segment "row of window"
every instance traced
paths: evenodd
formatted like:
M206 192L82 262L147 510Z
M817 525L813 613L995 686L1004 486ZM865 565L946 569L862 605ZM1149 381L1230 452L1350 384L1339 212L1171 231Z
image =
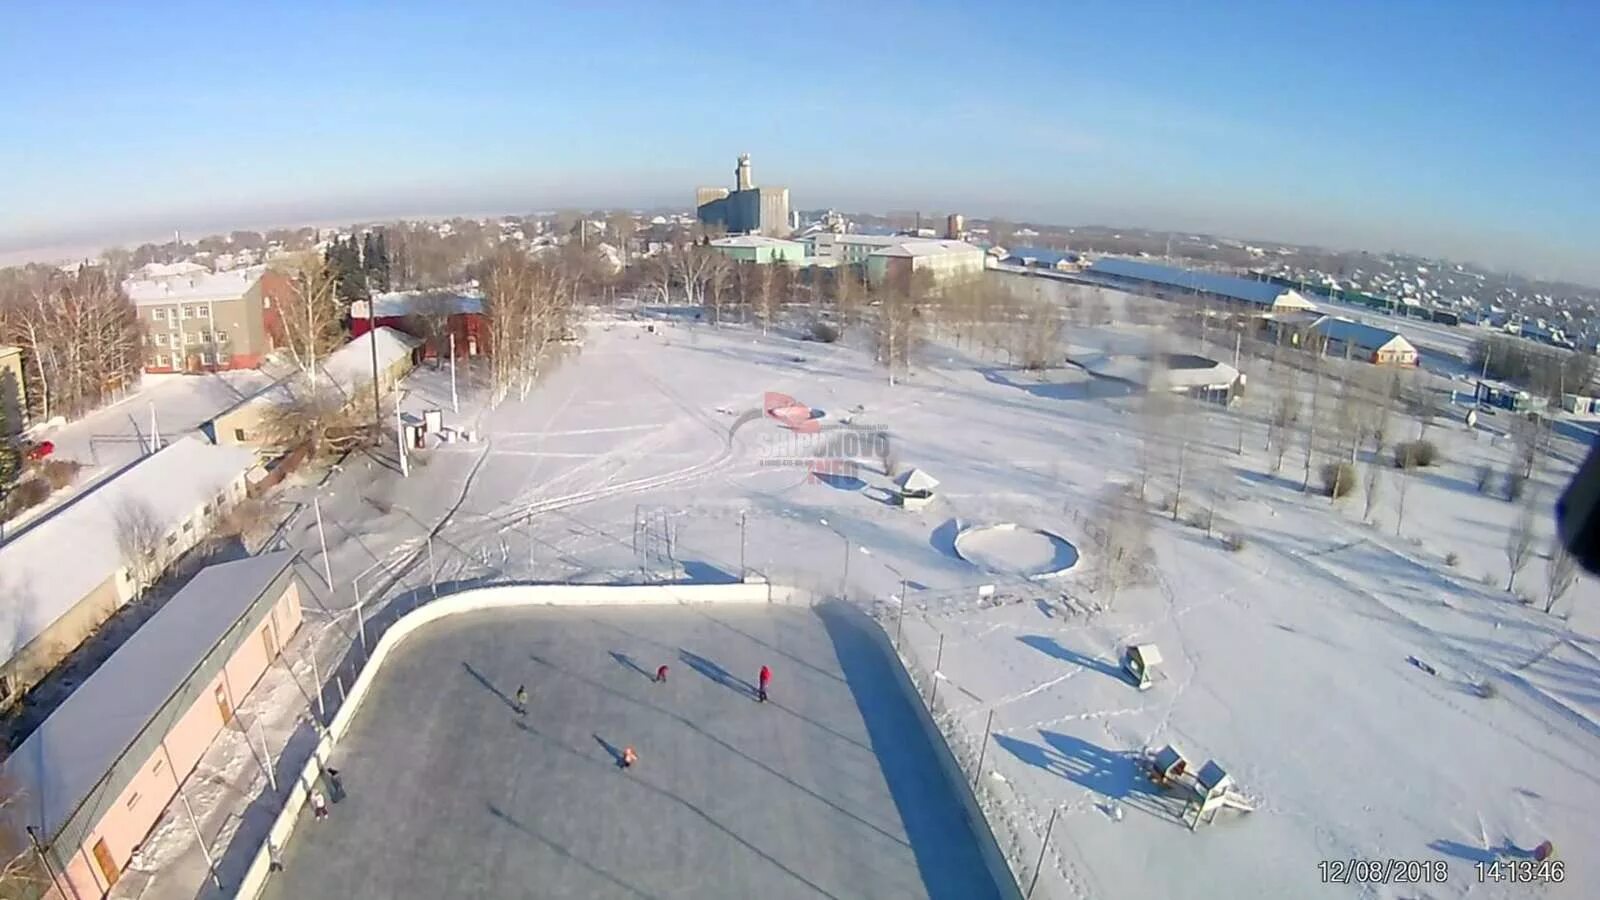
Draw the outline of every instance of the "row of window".
M155 369L170 368L179 369L184 367L184 355L180 353L174 353L170 355L162 353L156 353L151 356L150 367ZM202 352L197 355L200 366L224 365L228 357L224 354L215 354L208 352Z
M171 307L155 307L152 312L152 318L159 321L195 318L210 318L210 309L208 305L176 305Z
M159 332L153 333L153 344L158 347L193 345L208 343L224 343L229 339L226 331L200 331L183 333L175 333L170 334Z

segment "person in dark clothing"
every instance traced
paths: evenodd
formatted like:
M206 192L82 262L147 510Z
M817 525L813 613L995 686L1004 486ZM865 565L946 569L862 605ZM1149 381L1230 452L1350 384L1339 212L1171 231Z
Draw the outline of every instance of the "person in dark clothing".
M346 796L338 769L328 768L326 771L326 778L329 789L329 799L335 804L341 802Z
M525 686L519 686L514 695L514 707L516 712L520 715L525 716L527 711L528 695Z
M663 683L667 681L669 669L667 665L663 664L657 668L654 680L657 683Z
M763 702L768 701L768 689L772 674L770 668L765 664L761 666L758 677L758 701Z

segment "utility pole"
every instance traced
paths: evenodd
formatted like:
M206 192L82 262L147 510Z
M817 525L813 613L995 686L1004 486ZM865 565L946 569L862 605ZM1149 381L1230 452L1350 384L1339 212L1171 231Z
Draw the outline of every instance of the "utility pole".
M459 406L457 390L456 341L453 329L449 335L451 394L453 412L459 415Z
M376 329L375 302L369 297L367 301L369 324L369 338L371 349L374 413L374 426L376 430L381 424L381 410Z
M325 539L325 534L322 517L320 511L320 503L319 498L314 497L314 510L324 566L325 579L330 592L335 591L331 576L331 566Z

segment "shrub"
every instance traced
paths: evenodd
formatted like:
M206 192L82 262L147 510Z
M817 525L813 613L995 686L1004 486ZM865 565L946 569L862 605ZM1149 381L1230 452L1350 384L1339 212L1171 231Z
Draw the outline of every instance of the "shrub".
M82 466L77 461L62 459L47 459L39 466L39 474L49 485L53 489L59 490L71 484Z
M1353 492L1358 480L1357 473L1354 465L1348 462L1329 462L1322 466L1320 472L1321 483L1325 494L1336 499L1344 497Z
M26 510L38 505L48 498L51 492L49 485L42 478L29 478L14 485L0 505L0 517L9 518L17 515Z
M1507 473L1504 490L1506 500L1514 502L1521 499L1526 489L1527 479L1521 472L1514 471Z
M1472 682L1470 686L1473 693L1477 696L1483 699L1490 699L1497 696L1497 691L1493 683L1486 679L1479 679Z
M810 335L812 340L824 343L834 343L839 339L840 335L837 327L826 322L816 321L811 324Z
M1444 561L1447 566L1454 568L1459 564L1459 555L1453 551L1446 554Z
M1394 451L1395 467L1407 469L1417 467L1426 467L1434 465L1438 460L1437 447L1430 441L1422 440L1397 443Z
M1231 552L1240 552L1246 547L1247 542L1244 536L1238 533L1231 533L1224 536L1222 540L1222 544L1224 548Z

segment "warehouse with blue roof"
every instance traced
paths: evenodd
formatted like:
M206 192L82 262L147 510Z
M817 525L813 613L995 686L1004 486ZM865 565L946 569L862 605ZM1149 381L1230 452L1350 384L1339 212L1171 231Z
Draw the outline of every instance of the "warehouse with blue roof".
M1272 283L1201 271L1190 270L1127 259L1106 257L1098 260L1087 270L1109 283L1128 290L1172 300L1199 301L1246 308L1263 313L1316 309L1315 305L1294 289Z
M1312 324L1310 330L1324 341L1323 353L1328 356L1346 356L1379 365L1417 366L1419 358L1418 350L1406 338L1395 331L1343 318L1325 316Z

